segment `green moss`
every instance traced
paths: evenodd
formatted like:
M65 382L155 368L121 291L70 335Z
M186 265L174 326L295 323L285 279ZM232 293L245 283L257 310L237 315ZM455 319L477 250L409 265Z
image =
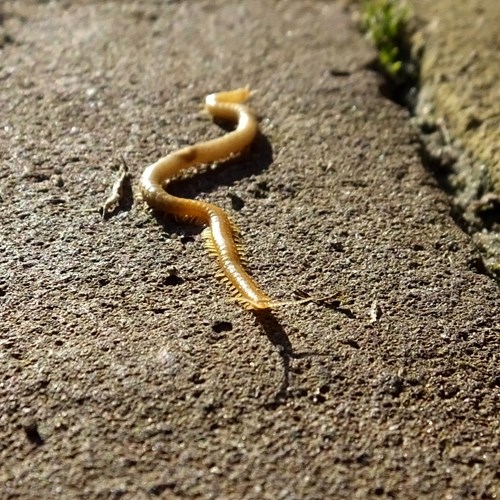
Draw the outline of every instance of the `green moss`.
M399 0L364 0L362 4L361 21L361 27L378 51L378 62L382 70L392 79L398 83L408 79L406 63L410 56L409 51L409 34L408 23L411 17L410 9Z

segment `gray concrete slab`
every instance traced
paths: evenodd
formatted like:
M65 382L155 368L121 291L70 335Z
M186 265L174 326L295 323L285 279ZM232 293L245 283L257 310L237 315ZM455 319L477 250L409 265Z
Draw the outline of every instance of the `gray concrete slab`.
M500 64L500 3L495 0L469 0L462 2L411 0L410 4L413 15L420 27L413 39L416 49L421 55L420 92L416 111L420 123L425 123L426 132L423 136L430 154L440 165L437 170L438 174L446 176L446 183L453 197L457 210L488 268L499 280L500 274L500 226L499 222L500 192ZM429 134L429 124L437 125L437 131Z
M498 287L486 274L469 239L452 220L449 203L422 164L417 141L405 111L380 95L378 75L365 68L374 55L339 3L318 1L202 1L190 2L11 2L4 5L3 28L8 37L0 53L0 218L2 226L0 261L0 482L4 498L493 498L499 493ZM262 135L246 156L174 186L177 193L209 200L227 209L241 229L253 275L270 295L288 298L296 287L317 294L341 292L346 299L340 309L313 304L285 307L266 317L256 317L231 302L201 241L200 230L148 212L136 197L137 181L145 165L177 147L224 133L197 111L205 93L247 84L258 90L251 101L261 119ZM131 183L121 209L105 222L97 211L110 192L121 155L130 167Z
M496 0L468 0L460 1L410 0L413 11L424 23L422 34L425 45L421 74L420 113L443 119L451 139L456 141L476 159L475 178L485 177L481 169L487 167L495 190L500 195L500 83L500 3Z

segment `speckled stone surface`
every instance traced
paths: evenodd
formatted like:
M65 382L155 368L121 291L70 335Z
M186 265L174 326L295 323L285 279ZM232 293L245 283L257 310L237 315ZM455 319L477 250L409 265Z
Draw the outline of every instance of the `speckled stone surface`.
M486 264L500 278L500 57L500 3L496 0L467 0L459 2L448 1L410 0L410 4L421 28L414 39L416 47L423 46L420 81L421 85L417 110L420 119L436 123L439 132L426 138L427 146L432 155L438 158L441 165L441 174L452 168L447 182L453 194L454 201Z
M1 498L222 498L226 499L427 498L498 498L499 489L498 287L486 274L470 240L451 219L449 203L423 165L408 114L381 94L379 77L367 68L374 55L339 3L327 1L204 0L191 2L123 1L5 2L3 6L0 63L0 477ZM198 111L206 93L248 84L257 90L251 101L260 118L262 134L246 155L171 187L178 195L199 197L225 207L240 227L252 274L271 296L289 298L296 288L315 294L342 293L342 307L312 304L286 307L260 318L231 303L228 290L216 279L214 262L204 249L199 228L183 225L147 210L137 197L137 180L146 165L175 148L224 133ZM120 210L103 222L98 210L110 192L122 157L131 175Z
M421 112L431 114L438 118L444 118L452 139L458 139L463 148L467 150L478 160L488 169L496 192L500 194L500 12L500 3L496 0L465 0L458 2L447 0L409 0L414 12L425 24L422 31L425 47L422 64L421 81Z

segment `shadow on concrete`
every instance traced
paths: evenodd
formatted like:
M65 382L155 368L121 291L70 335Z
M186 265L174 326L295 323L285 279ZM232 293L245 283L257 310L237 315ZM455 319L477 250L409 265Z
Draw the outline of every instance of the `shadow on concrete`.
M201 167L200 171L187 178L182 178L168 183L168 192L173 195L182 198L195 199L201 193L209 193L221 186L233 186L238 180L261 173L273 162L273 153L271 144L265 136L259 134L250 147L248 152L225 161L213 169L209 167ZM187 222L177 221L172 216L166 216L160 211L155 210L154 213L158 223L162 225L164 229L170 233L184 234L188 238L200 232L199 228ZM229 195L233 209L239 211L244 205L244 200L234 193Z
M334 351L330 352L308 351L298 352L294 351L292 344L284 329L272 312L268 311L254 311L253 313L257 323L260 325L264 333L270 342L276 349L280 357L283 373L281 382L273 400L264 404L267 409L273 409L283 404L292 397L289 390L290 382L290 359L301 359L312 356L325 357L330 357L335 355Z

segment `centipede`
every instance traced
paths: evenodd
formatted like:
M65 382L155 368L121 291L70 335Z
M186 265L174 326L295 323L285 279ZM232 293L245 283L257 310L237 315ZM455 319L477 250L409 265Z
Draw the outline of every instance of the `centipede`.
M173 216L178 219L192 222L204 226L202 236L207 248L215 257L220 271L220 275L231 287L234 300L248 310L257 311L267 311L283 304L310 301L310 297L299 301L281 302L272 299L257 283L246 270L243 263L240 231L224 210L208 202L177 197L168 192L168 183L186 169L216 162L222 162L241 154L250 146L259 132L258 122L254 113L246 103L251 94L249 86L233 90L209 94L205 99L204 108L213 118L231 122L236 124L235 128L221 137L194 144L168 154L146 168L141 177L140 188L144 201L152 208Z

